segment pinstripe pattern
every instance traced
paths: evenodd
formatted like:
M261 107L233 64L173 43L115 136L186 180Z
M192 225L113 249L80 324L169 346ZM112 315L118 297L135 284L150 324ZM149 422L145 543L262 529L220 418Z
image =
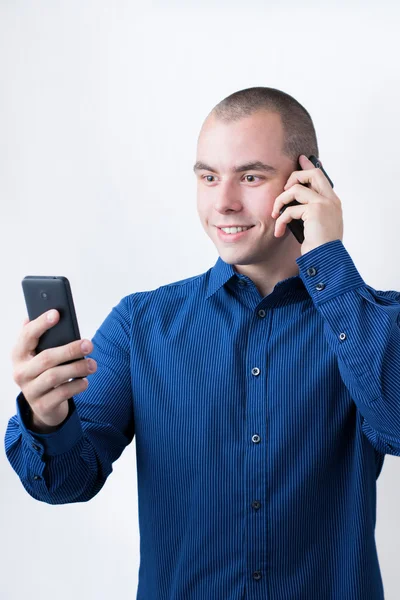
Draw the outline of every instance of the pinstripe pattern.
M136 445L141 559L137 600L381 600L384 596L375 542L376 484L386 454L400 456L400 292L375 290L365 284L341 241L337 239L298 257L299 275L280 281L271 293L263 299L252 281L219 258L214 267L202 274L149 291L130 294L114 306L93 337L93 357L98 363L98 371L89 377L90 386L70 402L72 413L56 433L37 435L26 428L26 401L21 393L17 398L17 414L9 420L5 438L6 455L28 493L35 499L52 504L87 501L100 491L112 469L112 464L135 436Z

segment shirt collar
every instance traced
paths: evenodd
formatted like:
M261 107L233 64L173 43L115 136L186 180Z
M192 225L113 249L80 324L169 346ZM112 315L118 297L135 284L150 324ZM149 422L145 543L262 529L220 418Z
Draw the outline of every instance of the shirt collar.
M231 264L227 263L219 256L215 264L211 269L206 294L206 298L208 298L218 291L220 288L233 278L234 283L242 279L242 280L251 281L247 276L237 273ZM280 281L276 284L272 293L278 292L281 294L289 290L294 290L301 289L306 290L306 287L299 274Z

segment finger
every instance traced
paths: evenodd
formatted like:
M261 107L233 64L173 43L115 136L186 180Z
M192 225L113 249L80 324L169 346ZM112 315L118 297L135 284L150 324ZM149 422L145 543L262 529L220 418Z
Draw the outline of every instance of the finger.
M321 169L313 166L313 168L292 172L283 189L286 190L297 183L305 185L309 184L311 189L326 196L332 188L327 178Z
M89 380L85 378L86 379L77 379L64 383L57 387L40 396L31 396L30 392L25 392L25 397L30 398L30 404L37 415L40 410L40 418L44 418L45 414L54 417L54 413L59 405L61 405L64 401L81 393L89 386Z
M316 192L300 184L296 184L281 194L275 199L273 207L272 216L278 215L283 206L295 200L300 203L307 203L317 201L321 201L321 196Z
M86 377L96 371L96 362L91 360L85 358L66 365L59 365L53 368L47 369L34 376L30 373L27 378L27 382L24 388L24 393L32 399L42 397L47 393L69 381ZM93 371L89 371L89 362L93 362L95 366ZM31 365L37 357L29 362L29 366L24 375L28 374L28 369L30 369Z
M76 359L82 359L92 351L93 345L89 340L82 340L80 339L65 345L47 349L37 354L24 364L23 377L20 381L20 385L37 378L47 370L60 366L64 369L59 373L59 377L54 386L73 377L79 377L87 375L88 371L82 374L81 369L87 369L89 365L84 363L78 364L79 360L72 364L63 365L65 362ZM83 341L89 342L89 351L83 352L81 345Z
M300 171L293 171L290 175L284 187L285 191L287 189L296 183L300 183L304 184L311 183L313 169L305 169Z
M313 168L316 166L314 164L308 156L304 154L300 154L298 158L298 161L300 165L301 169L308 169ZM320 162L318 157L316 157L319 162Z
M54 309L45 312L35 319L34 319L28 323L25 323L17 341L16 345L13 352L13 356L16 361L23 360L35 354L34 351L38 344L39 339L44 332L56 324L59 319L59 312ZM48 321L47 316L50 312L54 312L56 317L53 322Z
M289 222L294 219L301 219L305 211L306 207L305 205L301 205L297 206L293 206L286 208L280 217L276 220L274 234L275 237L279 237L285 233L286 225Z

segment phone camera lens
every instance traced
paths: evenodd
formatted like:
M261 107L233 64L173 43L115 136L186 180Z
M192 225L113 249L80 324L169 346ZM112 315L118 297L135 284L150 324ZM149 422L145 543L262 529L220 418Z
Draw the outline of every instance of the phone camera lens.
M45 299L47 298L47 293L45 292L41 292L41 297Z

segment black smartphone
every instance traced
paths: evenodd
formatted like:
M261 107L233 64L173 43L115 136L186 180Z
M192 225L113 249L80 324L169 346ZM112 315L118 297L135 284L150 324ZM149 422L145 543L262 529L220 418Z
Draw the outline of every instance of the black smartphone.
M304 223L302 219L293 219L288 223L286 225L296 238L299 243L302 244L304 240ZM311 154L308 158L313 163L316 168L320 168L323 172L327 178L332 188L334 187L333 183L326 172L323 168L318 158ZM279 213L281 215L287 207L301 204L296 200L284 205L280 210ZM298 161L298 166L297 170L302 170L300 163ZM307 184L301 184L308 188L310 186Z
M51 309L56 309L60 315L58 322L45 332L39 339L36 349L36 354L46 349L52 348L64 345L76 340L81 339L69 280L63 276L27 276L21 281L28 314L30 320L35 319L45 312ZM80 358L75 358L59 364L65 365L82 359Z

